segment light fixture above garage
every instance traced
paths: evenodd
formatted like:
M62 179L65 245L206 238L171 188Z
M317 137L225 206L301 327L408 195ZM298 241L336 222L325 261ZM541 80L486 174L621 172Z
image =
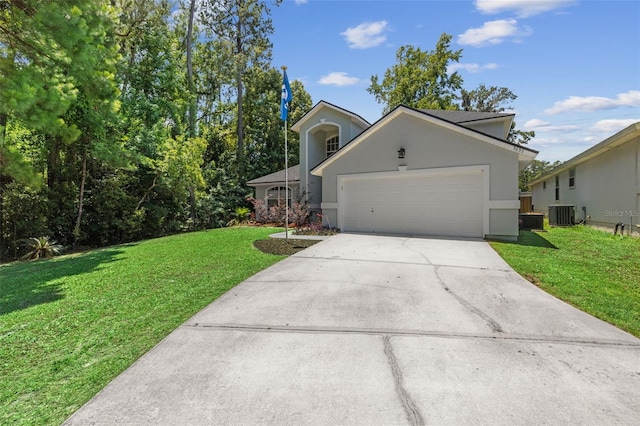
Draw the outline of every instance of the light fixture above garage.
M398 152L398 158L400 159L404 159L405 157L405 150L404 148L400 148L397 152Z

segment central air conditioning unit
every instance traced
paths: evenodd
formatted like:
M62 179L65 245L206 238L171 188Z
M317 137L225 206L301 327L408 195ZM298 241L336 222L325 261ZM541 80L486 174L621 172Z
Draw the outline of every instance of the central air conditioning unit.
M549 226L569 226L575 224L575 206L571 205L550 205L549 208Z

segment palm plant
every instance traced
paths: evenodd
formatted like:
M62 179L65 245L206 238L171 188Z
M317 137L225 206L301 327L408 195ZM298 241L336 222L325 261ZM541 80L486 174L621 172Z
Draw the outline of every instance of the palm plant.
M251 209L244 207L239 207L235 209L235 217L227 223L227 226L231 226L246 225L251 223Z
M25 260L36 260L42 258L51 258L61 253L64 247L45 235L40 237L33 237L24 240L24 245L29 251L20 259Z

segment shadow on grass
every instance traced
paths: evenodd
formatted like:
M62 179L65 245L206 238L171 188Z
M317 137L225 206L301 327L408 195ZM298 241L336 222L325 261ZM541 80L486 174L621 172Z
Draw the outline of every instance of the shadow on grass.
M518 241L512 244L544 248L557 249L559 248L553 244L539 234L538 233L526 230L521 230L519 234Z
M18 262L0 267L0 316L37 305L55 301L65 297L62 288L64 283L60 278L86 273L96 269L101 265L117 261L116 256L123 252L119 249L107 249L87 253L77 256L70 256L56 259L25 262Z

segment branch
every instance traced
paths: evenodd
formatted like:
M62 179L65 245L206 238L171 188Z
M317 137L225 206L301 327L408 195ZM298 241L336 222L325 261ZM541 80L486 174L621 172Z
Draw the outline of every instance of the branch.
M153 181L151 186L147 189L143 196L139 201L135 210L137 211L140 210L142 204L147 200L148 196L153 189L157 186L157 181L158 179L162 173L161 171L158 171Z

